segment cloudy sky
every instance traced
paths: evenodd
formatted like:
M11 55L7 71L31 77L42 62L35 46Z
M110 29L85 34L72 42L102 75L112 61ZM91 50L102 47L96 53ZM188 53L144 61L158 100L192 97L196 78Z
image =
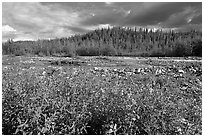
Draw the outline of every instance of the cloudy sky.
M30 3L19 3L3 2L2 7L2 41L5 41L9 39L20 40L30 40L65 37L76 34L83 33L99 28L110 26L121 26L153 28L157 29L158 28L166 30L170 29L174 29L180 31L190 30L191 28L202 31L202 3L177 3L179 2L171 3L160 3L156 2L154 3L122 2L118 3L104 2L80 2L76 3L72 2L62 3L36 3L38 2Z

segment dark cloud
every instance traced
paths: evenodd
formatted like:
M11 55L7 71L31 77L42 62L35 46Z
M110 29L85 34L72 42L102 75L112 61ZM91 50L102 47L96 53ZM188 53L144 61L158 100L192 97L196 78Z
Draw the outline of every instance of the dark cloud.
M68 29L74 32L80 33L84 33L89 31L89 30L84 28L72 26L65 26L64 28Z
M201 7L194 5L192 6L188 6L184 8L184 10L178 13L173 14L165 21L161 23L164 28L166 27L171 28L177 28L190 25L195 24L201 24L202 22L202 16L200 16L201 14Z
M190 10L184 10L184 11L177 13L173 14L170 16L169 17L169 18L160 24L160 25L165 28L169 28L173 27L171 28L179 27L185 25L189 23L191 18L193 17L191 17L192 11Z
M125 20L124 25L126 24L131 25L151 25L166 21L172 14L174 14L184 11L186 7L191 6L197 6L201 4L202 3L180 3L176 2L178 3L158 3L158 5L154 5L154 6L148 8L144 8L144 10L142 10L138 13L136 13L136 12L125 18L126 22Z
M201 14L197 16L192 19L190 23L193 24L202 24L202 14Z
M117 25L121 25L122 20L124 19L127 14L127 12L134 8L139 7L140 4L143 4L141 3L135 3L130 2L126 3L127 2L120 3L122 2L118 2L116 3L106 4L102 6L102 5L94 9L91 13L95 14L93 15L95 16L90 16L90 15L83 19L80 23L83 25L89 26L93 25L106 24ZM83 15L85 15L84 13Z
M68 9L71 8L77 11L81 10L88 9L88 8L94 10L92 9L96 9L100 7L104 7L106 4L103 2L41 2L42 5L49 5L53 6L52 5L56 6L57 5L61 7L62 9L64 6L65 10L67 7Z
M103 24L117 25L126 26L142 26L155 25L162 24L163 27L178 27L187 24L188 22L186 18L193 12L196 10L202 9L201 3L196 2L194 3L185 3L181 2L167 3L146 3L127 2L120 3L122 2L118 3L114 3L108 4L108 8L107 9L107 5L105 10L103 10L99 8L95 11L95 16L89 16L83 19L80 23L83 25L87 26ZM189 7L193 10L189 12L184 12Z
M116 25L120 23L119 20L123 18L124 17L124 13L118 12L107 12L105 13L101 13L93 15L95 16L89 17L85 20L81 21L81 24L90 26L93 25L105 24L109 24Z
M108 22L115 23L114 19L116 19L117 18L119 14L113 12L113 7L109 5L108 7L107 4L103 2L64 2L66 3L61 2L59 3L43 3L41 4L47 5L52 8L52 7L56 8L57 7L65 10L68 12L73 12L77 13L79 18L81 19L80 23L82 24L80 25L97 25L99 24ZM117 9L117 6L116 7ZM94 15L96 16L93 16Z
M83 17L85 15L89 14L89 13L101 10L105 11L110 8L108 7L106 7L104 2L51 2L53 3L47 2L43 2L40 4L48 6L53 9L63 9L69 12L76 12L80 15L79 16Z

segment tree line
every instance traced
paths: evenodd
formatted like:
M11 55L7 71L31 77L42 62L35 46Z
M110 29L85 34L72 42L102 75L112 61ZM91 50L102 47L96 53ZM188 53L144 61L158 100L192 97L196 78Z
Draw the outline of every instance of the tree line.
M193 30L188 32L176 32L172 30L168 32L165 32L161 30L154 31L149 29L136 28L127 28L116 27L112 28L104 28L89 32L85 34L80 34L65 38L57 38L50 40L25 41L17 41L15 42L11 39L6 42L2 44L2 49L3 55L14 55L18 56L27 55L50 56L96 56L100 55L109 56L144 56L148 57L157 56L178 57L185 56L202 56L202 32L197 31Z

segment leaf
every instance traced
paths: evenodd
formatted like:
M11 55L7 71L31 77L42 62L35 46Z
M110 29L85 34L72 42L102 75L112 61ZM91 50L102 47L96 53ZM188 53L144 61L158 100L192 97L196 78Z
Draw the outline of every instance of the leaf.
M28 124L25 124L28 122L28 118L24 123L18 126L18 128L25 126L28 127ZM19 118L19 120L20 120L20 119Z
M17 122L18 120L19 124L21 124L21 120L17 117Z

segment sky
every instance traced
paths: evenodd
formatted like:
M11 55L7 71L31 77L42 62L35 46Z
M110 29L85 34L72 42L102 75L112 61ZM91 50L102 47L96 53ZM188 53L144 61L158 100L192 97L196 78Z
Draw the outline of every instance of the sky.
M202 31L202 2L189 3L191 2L163 2L165 3L157 2L89 2L43 2L32 2L24 3L16 2L2 2L2 41L5 41L9 39L13 39L14 41L23 40L31 40L55 38L66 37L77 34L82 34L99 28L103 28L117 26L125 27L150 28L155 30L158 29L162 29L167 31L171 29L178 31L188 31L192 29Z

